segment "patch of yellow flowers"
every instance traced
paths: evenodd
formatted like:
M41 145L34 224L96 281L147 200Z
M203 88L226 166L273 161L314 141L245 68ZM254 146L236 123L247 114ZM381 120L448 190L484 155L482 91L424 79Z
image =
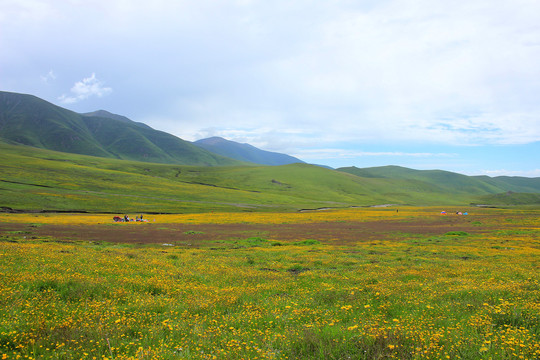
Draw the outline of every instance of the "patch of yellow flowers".
M356 244L350 247L323 245L298 246L290 244L274 247L184 249L175 247L56 242L52 239L26 239L17 235L4 235L0 240L0 351L2 359L78 358L91 359L304 359L308 358L531 359L540 358L540 290L538 217L523 217L508 210L503 216L481 219L494 225L489 233L464 237L407 238ZM277 222L342 221L349 219L386 219L397 216L391 209L350 209L346 210L287 214L211 214L156 215L156 222ZM1 220L41 223L89 224L109 221L110 215L1 214ZM425 217L434 216L435 209L400 210L399 216Z

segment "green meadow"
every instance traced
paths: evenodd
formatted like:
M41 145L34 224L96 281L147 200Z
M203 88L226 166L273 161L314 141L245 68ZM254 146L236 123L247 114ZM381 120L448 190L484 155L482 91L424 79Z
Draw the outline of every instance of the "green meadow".
M481 180L455 175L455 181L441 181L442 172L419 172L390 168L397 176L386 177L371 170L356 174L304 164L280 166L185 166L137 162L63 153L0 142L0 207L0 313L0 356L4 359L532 359L540 358L540 221L537 194L500 193L501 180ZM145 223L112 223L112 214L147 214L153 221ZM490 200L507 208L477 208L470 203L490 204ZM534 191L534 182L513 187ZM469 211L470 215L456 215L457 210ZM335 209L305 212L301 209Z
M15 146L0 142L2 161L0 165L0 206L29 211L141 212L174 213L220 211L285 211L331 207L368 206L386 204L421 205L489 203L491 194L478 186L452 189L437 184L412 178L386 178L364 177L307 164L296 164L281 166L186 166L148 163L70 154L24 146ZM534 205L539 203L536 194L525 194L519 201Z

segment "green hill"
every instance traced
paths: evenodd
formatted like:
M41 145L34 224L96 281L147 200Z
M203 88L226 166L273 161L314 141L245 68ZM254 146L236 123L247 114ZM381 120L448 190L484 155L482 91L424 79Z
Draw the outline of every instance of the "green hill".
M508 191L525 192L540 192L540 178L516 178L504 177L492 178L485 176L468 176L451 172L439 170L415 170L397 166L381 166L383 167L361 168L351 167L337 169L340 171L350 173L358 176L385 179L390 178L394 179L413 180L424 183L427 188L432 189L437 189L442 192L452 192L456 194L462 193L475 195L492 194L500 193Z
M474 177L483 181L486 183L491 184L500 188L504 188L508 191L517 192L540 193L540 178L533 178L512 176L500 176L491 178L487 176L480 176Z
M215 154L176 137L121 116L102 111L85 114L77 114L30 95L0 92L0 150L2 157L0 164L0 207L31 210L112 212L140 211L145 212L189 212L223 210L239 211L297 210L305 208L364 206L387 204L430 205L466 205L470 203L506 205L537 205L540 191L540 178L467 176L440 170L416 170L395 166L389 166L359 169L355 167L334 170L303 163L274 166L259 166ZM509 191L520 194L509 196Z
M141 122L137 122L133 121L126 117L121 115L113 114L107 111L103 110L99 110L93 112L80 114L83 116L93 117L106 118L117 120L124 123L130 124L134 124L147 129L152 129L151 127Z
M292 211L308 208L367 206L391 203L396 204L428 205L453 204L463 205L470 203L470 196L465 194L456 195L441 192L435 187L426 187L424 183L414 180L365 178L308 164L295 164L280 166L193 166L161 164L78 155L0 142L0 150L4 159L0 164L0 207L29 210L112 212L163 212L238 211Z
M533 205L537 206L540 205L540 193L516 193L509 191L510 192L491 195L485 195L477 197L474 203L481 205L497 206L520 205L520 206L527 205Z
M375 179L390 179L410 181L416 182L421 191L434 194L438 193L459 198L468 198L473 203L491 205L525 205L538 204L538 198L540 191L540 178L510 177L501 176L493 178L486 176L469 176L441 170L415 170L397 166L381 166L383 167L362 168L350 167L337 170L360 176Z
M111 156L93 137L78 114L53 105L33 96L4 92L0 92L0 138L20 144L74 153L82 153L97 156Z
M8 142L70 153L131 160L190 165L237 165L241 162L212 153L174 136L151 128L143 124L131 121L127 118L101 111L94 113L83 115L61 108L31 95L0 92L0 138Z

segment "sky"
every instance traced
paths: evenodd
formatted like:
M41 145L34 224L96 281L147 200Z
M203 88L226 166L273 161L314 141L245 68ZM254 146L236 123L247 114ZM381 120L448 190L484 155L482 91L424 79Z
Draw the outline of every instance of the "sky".
M302 161L334 167L398 165L416 169L441 169L469 175L503 175L540 177L540 1L536 0L271 0L0 0L0 90L34 95L75 112L89 112L101 109L130 118L189 141L215 136L298 157Z

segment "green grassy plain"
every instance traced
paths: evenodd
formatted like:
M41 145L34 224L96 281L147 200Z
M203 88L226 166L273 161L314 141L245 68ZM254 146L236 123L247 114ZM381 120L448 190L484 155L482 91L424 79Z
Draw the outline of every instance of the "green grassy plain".
M295 164L283 166L226 166L204 167L158 164L95 157L63 153L23 146L15 146L0 142L2 157L0 164L0 207L37 211L82 211L100 213L106 212L189 213L220 211L286 211L330 207L367 206L386 204L432 205L462 205L474 202L479 193L452 190L414 179L400 179L361 177L342 172L305 164ZM537 198L531 200L533 205L537 203Z
M390 211L359 209L358 217L405 223L464 220L474 231L452 231L439 235L420 233L394 233L378 240L358 238L356 243L341 244L339 232L333 240L319 241L316 234L309 240L268 239L263 237L227 240L198 247L79 241L35 236L34 232L42 223L77 224L83 234L94 215L51 214L3 215L3 224L27 224L16 231L5 231L0 238L0 355L5 359L379 359L536 359L540 357L540 218L537 210L483 209L481 216L433 215L433 209L410 211L400 219L390 220ZM325 214L294 215L277 213L266 217L253 216L251 221L267 222L279 227L281 216L290 224L314 221L313 226L320 226ZM350 221L352 210L327 212L327 223ZM123 224L127 232L131 226L159 226L154 224ZM198 214L197 223L204 223L205 214ZM207 214L208 222L217 220Z

